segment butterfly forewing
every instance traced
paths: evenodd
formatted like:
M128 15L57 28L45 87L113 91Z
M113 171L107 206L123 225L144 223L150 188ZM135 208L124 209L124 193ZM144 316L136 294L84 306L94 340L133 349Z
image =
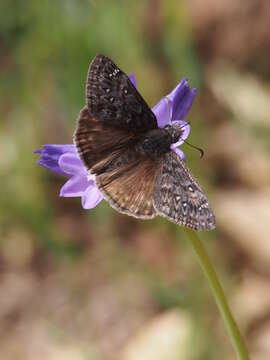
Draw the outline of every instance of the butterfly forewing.
M215 228L215 218L208 201L202 190L197 183L192 177L184 162L176 153L172 151L164 155L160 170L158 174L154 194L154 206L158 214L163 216L176 223L182 225L187 226L196 230L210 230Z
M141 133L153 129L157 128L157 121L155 115L138 92L126 74L116 66L113 61L103 55L97 55L90 65L88 75L86 93L87 103L90 114L102 121L110 126L120 127L137 133Z
M136 136L132 132L116 127L112 127L101 122L97 118L90 114L87 105L81 111L78 118L77 127L74 134L74 141L80 157L87 170L88 170L93 174L100 173L106 170L111 163L115 163L115 161L125 154L127 149L137 142Z

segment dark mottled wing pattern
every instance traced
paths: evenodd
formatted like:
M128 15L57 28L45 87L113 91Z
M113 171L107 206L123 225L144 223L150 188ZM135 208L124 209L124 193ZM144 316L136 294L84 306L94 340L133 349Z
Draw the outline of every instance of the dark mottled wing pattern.
M97 55L93 60L89 68L87 83L86 94L88 108L91 115L110 126L114 126L140 133L157 128L157 121L155 116L144 100L133 85L126 74L115 65L113 61L103 55Z
M95 175L96 183L98 187L110 204L120 212L140 218L153 218L156 214L153 204L153 192L155 181L155 174L158 169L156 162L146 159L138 159L138 155L134 152L134 148L141 134L149 130L157 128L157 122L155 116L139 94L127 76L109 59L102 55L97 55L90 65L87 83L87 104L80 112L74 136L74 141L80 157L85 166L90 173Z
M170 152L165 155L158 175L154 192L154 206L158 214L165 217L174 222L197 230L210 230L215 228L215 218L207 199L203 192L197 183L192 177L183 160L174 152Z

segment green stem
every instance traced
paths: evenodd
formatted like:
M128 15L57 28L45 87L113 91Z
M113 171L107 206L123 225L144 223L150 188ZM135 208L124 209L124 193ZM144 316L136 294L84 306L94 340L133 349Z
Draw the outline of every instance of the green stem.
M201 266L207 278L209 285L211 288L225 324L229 336L237 354L239 360L249 360L249 356L245 345L242 337L235 321L232 315L227 301L225 295L212 264L210 259L205 249L196 232L188 228L184 228L185 233L186 233L194 251L197 256Z

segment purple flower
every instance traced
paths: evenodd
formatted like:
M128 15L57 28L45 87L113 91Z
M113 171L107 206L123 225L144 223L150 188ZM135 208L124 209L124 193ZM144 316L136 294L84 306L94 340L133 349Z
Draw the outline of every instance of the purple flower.
M50 144L43 146L34 152L40 155L40 160L38 160L38 164L60 175L69 177L69 179L60 190L60 196L67 197L81 197L83 209L89 209L94 208L103 198L102 194L95 185L94 177L88 174L78 156L75 146L71 144L63 145L57 145ZM158 126L162 128L170 124L179 124L183 130L181 137L176 143L171 145L171 150L176 152L182 159L185 159L184 152L177 147L182 145L187 138L190 132L190 125L184 119L188 113L193 102L196 92L196 88L190 89L187 79L183 79L170 94L161 99L152 109L156 116L158 122ZM130 79L135 87L137 88L136 80L134 74L130 74Z
M60 190L60 196L67 197L81 197L83 209L90 209L96 206L103 198L103 196L96 186L93 178L94 177L88 174L78 156L75 146L70 144L64 145L58 145L50 144L48 145L43 145L41 149L36 150L35 153L39 154L41 158L38 162L40 165L56 173L70 178Z

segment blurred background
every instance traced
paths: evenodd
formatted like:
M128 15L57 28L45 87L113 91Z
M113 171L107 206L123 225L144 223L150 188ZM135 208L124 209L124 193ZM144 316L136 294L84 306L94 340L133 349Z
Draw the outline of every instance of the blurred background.
M253 360L266 360L270 358L270 151L270 4L268 0L235 1L231 0L147 1L80 0L38 1L2 0L0 4L0 337L1 359L81 360L224 360L236 358L208 286L195 257L181 229L161 218L144 222L117 213L104 201L95 209L88 211L82 210L80 199L58 198L59 190L66 180L38 166L33 151L45 143L71 143L77 115L85 102L85 79L91 59L100 51L110 57L127 73L134 71L140 92L151 107L186 75L192 85L199 89L188 119L193 124L189 141L205 149L205 156L201 161L197 152L184 146L188 165L207 193L217 218L217 230L201 236L225 288L236 319L245 337Z

